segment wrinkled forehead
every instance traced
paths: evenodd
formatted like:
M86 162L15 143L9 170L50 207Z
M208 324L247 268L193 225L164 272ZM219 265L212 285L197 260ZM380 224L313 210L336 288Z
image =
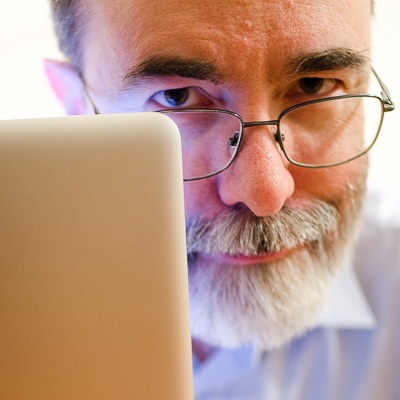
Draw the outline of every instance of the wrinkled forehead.
M370 45L369 30L371 15L370 0L229 0L126 0L82 0L88 11L87 28L84 42L85 68L90 71L108 68L108 72L118 75L142 59L157 54L173 54L185 57L211 60L220 64L220 69L233 69L241 66L263 64L263 68L274 66L278 68L283 59L297 52L321 51L336 47L349 48L357 52L363 52L367 57Z

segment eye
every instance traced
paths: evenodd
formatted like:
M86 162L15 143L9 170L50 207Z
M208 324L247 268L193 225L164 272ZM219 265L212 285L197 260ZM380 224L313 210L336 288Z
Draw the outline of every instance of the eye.
M299 80L299 85L302 91L307 94L316 94L320 92L324 87L326 83L327 80L323 78L303 78Z
M189 92L187 88L178 88L180 89L175 89L167 90L163 91L162 94L167 104L172 107L183 106L188 99L189 96Z
M156 93L152 96L152 101L157 105L166 108L180 108L178 107L193 108L208 107L210 104L210 99L202 89L195 87L181 87L183 88L169 89L160 91Z

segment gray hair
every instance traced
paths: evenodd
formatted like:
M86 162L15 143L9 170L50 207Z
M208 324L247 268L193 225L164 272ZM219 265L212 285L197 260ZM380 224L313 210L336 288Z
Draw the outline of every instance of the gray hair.
M81 7L79 6L80 0L50 0L54 28L58 41L58 45L60 49L68 58L75 67L79 67L82 62L82 49L81 42L86 26L87 15L81 11Z

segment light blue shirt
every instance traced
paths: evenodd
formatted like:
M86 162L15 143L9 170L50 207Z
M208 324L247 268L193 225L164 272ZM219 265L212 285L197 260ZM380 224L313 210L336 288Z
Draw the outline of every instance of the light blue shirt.
M400 399L400 201L386 200L372 194L366 206L365 221L361 229L361 237L357 244L353 258L338 277L325 310L317 327L284 347L267 353L256 354L251 348L242 348L232 351L222 350L214 353L203 365L194 360L194 387L196 400L391 400Z

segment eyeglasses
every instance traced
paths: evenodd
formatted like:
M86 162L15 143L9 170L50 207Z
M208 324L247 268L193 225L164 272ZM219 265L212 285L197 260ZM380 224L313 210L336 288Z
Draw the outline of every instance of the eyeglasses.
M381 89L381 97L369 94L353 94L324 98L299 104L282 111L276 120L244 122L239 114L230 111L217 109L177 109L157 111L170 117L176 123L181 135L183 162L183 176L185 181L192 181L207 178L223 172L232 164L239 152L245 128L265 126L289 162L300 167L313 168L333 167L354 160L369 151L376 141L382 125L384 113L395 109L388 89L373 70ZM97 114L97 109L93 106Z

